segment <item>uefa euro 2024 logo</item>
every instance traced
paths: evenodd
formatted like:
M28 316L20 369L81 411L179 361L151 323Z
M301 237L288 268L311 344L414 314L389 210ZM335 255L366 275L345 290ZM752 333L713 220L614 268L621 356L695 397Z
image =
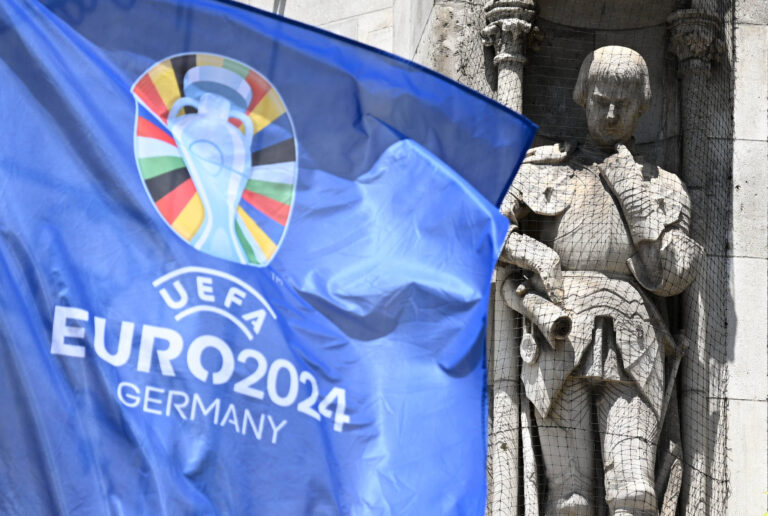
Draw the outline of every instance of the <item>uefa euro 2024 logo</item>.
M136 161L143 183L159 214L177 235L202 252L237 263L266 267L279 249L293 206L297 171L296 148L292 123L280 95L264 77L243 63L212 54L192 53L172 56L151 66L131 88L137 103L135 138ZM237 333L190 335L190 329L216 331L225 327L202 320L182 333L175 327L135 323L135 319L110 322L96 310L57 304L52 314L51 353L63 359L84 359L93 355L115 368L134 366L139 373L154 373L152 385L121 377L116 389L117 399L124 407L156 415L228 428L261 441L263 436L276 445L291 417L289 408L316 421L330 420L334 432L341 432L352 419L346 412L346 388L323 380L306 365L279 355L278 313L254 286L226 272L193 264L165 273L152 283L176 322L182 325L186 319L217 315L235 325L248 341L243 341ZM176 370L186 368L190 378L231 391L238 396L212 397L210 391L199 393L187 382L164 385L157 380L162 377L176 377ZM119 325L117 349L107 345L107 327Z
M137 165L147 191L161 216L178 235L198 250L233 262L261 266L267 265L275 255L284 236L294 199L297 170L296 147L292 122L281 98L272 85L259 73L241 62L213 54L189 53L173 56L150 67L133 85L132 92L137 102L135 149Z
M137 103L135 138L136 161L143 183L159 213L177 235L200 251L237 263L266 266L279 249L293 206L297 168L293 125L281 97L265 78L245 64L216 55L197 53L172 56L151 66L131 88ZM227 427L244 436L250 434L260 442L264 436L276 445L290 419L290 408L316 421L333 421L333 430L340 433L351 420L346 411L346 388L322 382L308 366L283 357L275 345L280 339L276 313L268 301L253 285L226 272L193 264L165 273L151 284L182 327L186 319L217 315L235 325L248 341L243 341L236 333L191 335L189 329L215 331L225 328L205 318L183 332L174 327L134 323L136 319L107 321L97 310L63 305L55 305L51 333L51 354L78 360L94 355L115 368L135 365L137 373L158 373L149 385L122 376L115 393L122 406L158 416L178 417L186 421L204 420L213 427ZM161 377L176 377L176 370L186 368L190 378L231 391L238 396L211 397L211 392L201 393L185 382L171 386L156 381ZM116 350L107 345L107 328L120 324ZM269 402L281 411L268 410L269 405L252 406L245 401Z

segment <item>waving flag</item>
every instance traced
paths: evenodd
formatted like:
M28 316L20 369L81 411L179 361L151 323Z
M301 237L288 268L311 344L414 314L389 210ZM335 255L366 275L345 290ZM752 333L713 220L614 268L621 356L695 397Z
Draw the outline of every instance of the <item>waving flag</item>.
M0 5L0 329L0 514L482 514L485 502L486 396L483 340L490 277L508 225L495 209L532 139L534 126L519 115L414 64L308 27L236 5L202 0L4 0Z

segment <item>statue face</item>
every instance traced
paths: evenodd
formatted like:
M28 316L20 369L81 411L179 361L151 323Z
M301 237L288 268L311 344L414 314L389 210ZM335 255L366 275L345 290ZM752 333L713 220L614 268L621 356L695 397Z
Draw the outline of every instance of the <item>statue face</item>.
M590 135L597 145L612 146L618 143L626 143L631 138L640 115L641 99L641 94L639 87L626 81L618 81L606 79L597 79L588 95L586 107L587 123Z

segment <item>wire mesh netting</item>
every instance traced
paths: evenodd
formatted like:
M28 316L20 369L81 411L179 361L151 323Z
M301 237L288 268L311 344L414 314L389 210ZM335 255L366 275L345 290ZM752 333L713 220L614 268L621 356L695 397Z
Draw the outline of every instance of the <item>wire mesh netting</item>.
M725 441L728 279L726 257L731 198L733 50L731 46L733 6L731 0L437 0L411 57L526 115L540 126L539 133L501 208L512 224L497 271L491 297L488 336L489 443L488 462L488 513L498 515L719 515L725 512L727 482Z
M727 269L725 261L730 202L732 83L730 36L731 5L727 2L573 2L540 0L479 2L464 9L463 16L485 20L484 51L467 44L462 55L468 71L459 79L530 117L541 129L501 208L512 224L496 274L488 337L490 409L488 480L488 513L508 515L586 515L723 514L727 493L725 419Z

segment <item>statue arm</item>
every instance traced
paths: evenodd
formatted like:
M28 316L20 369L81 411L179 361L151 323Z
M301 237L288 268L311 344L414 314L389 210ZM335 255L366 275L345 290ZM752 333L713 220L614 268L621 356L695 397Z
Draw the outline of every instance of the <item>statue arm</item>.
M698 260L703 253L703 248L689 236L691 206L689 197L682 183L678 179L663 181L659 178L653 184L643 178L642 166L636 163L625 147L620 146L617 161L601 172L620 205L631 234L637 252L628 262L629 268L642 287L656 295L669 296L679 294L688 287L693 280Z
M502 203L501 212L510 219L511 224L507 234L500 258L502 262L514 265L522 269L535 272L540 278L545 290L553 302L557 303L562 300L562 273L559 256L554 250L543 243L529 236L519 232L518 224L519 220L525 217L530 211L517 196L513 186Z
M666 229L658 240L651 242L647 241L639 243L637 254L628 260L629 268L642 287L656 295L665 296L677 295L687 288L693 281L698 261L703 254L703 248L690 237L687 232L675 226Z

